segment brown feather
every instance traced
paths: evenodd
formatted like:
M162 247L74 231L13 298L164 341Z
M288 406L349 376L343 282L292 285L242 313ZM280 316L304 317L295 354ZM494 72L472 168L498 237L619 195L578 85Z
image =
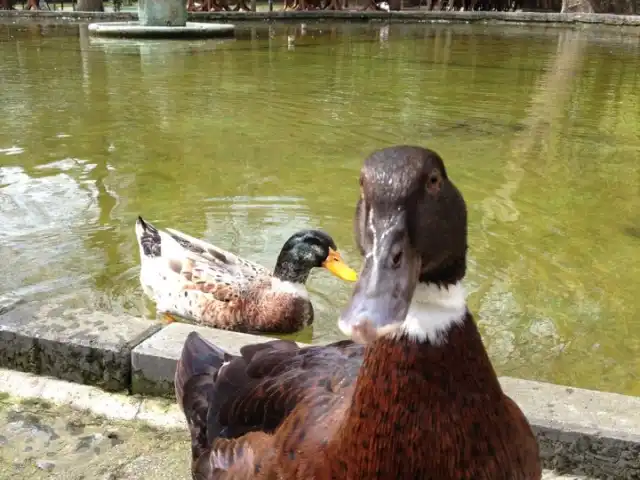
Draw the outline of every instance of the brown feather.
M540 478L541 474L537 442L525 417L510 398L503 393L472 317L468 314L464 324L452 328L444 345L419 344L406 339L399 341L381 339L367 352L350 409L342 425L327 450L326 459L331 460L333 476L353 479L418 478L446 480L463 479L527 480ZM380 455L384 451L395 455Z
M433 479L526 480L539 479L541 475L537 443L526 419L515 403L502 392L472 317L468 315L466 321L452 330L446 343L438 346L406 340L379 339L369 348L346 341L323 347L318 346L299 348L290 342L278 341L245 347L245 356L234 357L217 377L215 389L223 398L210 402L207 424L209 443L193 450L202 453L192 468L204 479L276 478L307 479L341 478L356 479L418 478ZM235 439L240 443L221 441Z
M183 406L192 434L194 462L194 475L205 475L193 478L245 478L219 476L221 465L219 458L229 458L229 444L218 440L238 438L245 434L265 432L261 436L253 435L246 438L269 440L268 445L272 449L272 434L295 407L306 398L315 398L318 402L316 411L319 416L326 416L334 397L339 399L341 390L352 388L361 360L364 347L345 340L325 347L310 347L300 348L293 342L280 340L242 347L241 356L234 356L222 367L221 351L194 332L187 338L176 372L176 393L179 404ZM204 368L187 368L187 363L199 361L206 358L213 358L217 367L209 371L209 382L205 384L201 376ZM260 458L263 462L268 456L263 446L251 450L252 454L243 458ZM199 428L191 427L191 419L200 419ZM245 467L237 466L228 472L241 470ZM203 415L202 407L208 405L207 414ZM236 455L236 462L246 462Z

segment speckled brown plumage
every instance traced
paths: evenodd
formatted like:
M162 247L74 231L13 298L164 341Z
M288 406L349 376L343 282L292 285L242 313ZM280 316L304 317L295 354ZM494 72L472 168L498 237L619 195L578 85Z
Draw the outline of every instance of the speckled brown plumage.
M297 295L291 292L272 291L272 278L270 274L263 274L252 279L249 285L227 284L219 284L208 281L198 281L198 277L183 287L189 296L193 290L204 295L192 299L188 311L192 318L199 319L197 323L222 329L248 333L272 332L287 333L295 332L313 323L314 313L312 303L308 297Z
M296 233L284 244L273 272L258 264L242 258L208 243L172 229L161 231L139 217L136 227L141 259L140 281L145 293L155 301L158 311L176 315L201 325L242 332L265 333L293 333L313 323L314 312L308 293L304 285L312 268L323 266L330 269L327 263L330 259L333 266L340 264L337 276L349 270L341 261L331 236L316 230L307 230Z

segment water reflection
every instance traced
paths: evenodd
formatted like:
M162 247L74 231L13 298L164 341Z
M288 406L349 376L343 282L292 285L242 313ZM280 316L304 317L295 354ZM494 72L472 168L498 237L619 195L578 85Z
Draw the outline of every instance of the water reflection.
M638 36L622 36L617 30L540 28L480 25L341 25L303 24L241 26L235 39L187 42L105 41L87 36L86 28L0 26L12 41L0 44L2 54L0 102L7 114L0 116L0 221L0 253L10 258L0 282L0 293L111 310L154 316L137 285L138 254L132 227L138 213L162 227L171 226L272 267L283 240L299 228L323 228L332 234L349 262L359 266L351 232L360 162L373 149L395 143L419 143L439 150L470 205L470 302L500 373L639 394L635 372L640 371L640 328L634 318L640 305L634 287L638 261L638 222L640 178L637 79ZM320 342L340 337L334 321L351 288L320 272L309 280L318 319L300 338Z
M537 82L537 92L532 96L531 105L525 118L522 122L523 130L515 135L512 145L512 152L505 165L504 183L482 202L483 217L481 223L486 249L500 230L495 223L510 223L520 221L521 213L515 199L519 187L527 172L536 169L530 164L540 157L549 155L545 148L554 133L553 123L563 121L573 87L572 82L579 72L583 62L587 44L585 36L580 31L559 31L556 55L550 59L546 74ZM518 282L518 278L528 277L531 271L541 268L540 263L542 259L537 255L530 261L522 262L522 258L516 259L503 270L503 275L493 281L489 292L482 298L483 306L479 313L480 323L487 331L487 335L491 340L488 346L491 356L499 362L513 364L519 356L521 363L530 362L532 357L536 363L549 361L563 350L566 339L559 336L554 319L534 313L528 315L530 326L517 337L519 319L526 314L511 293L511 285ZM537 349L539 354L527 347L525 343L534 341L537 346L545 345L545 350ZM496 310L495 305L506 307L506 311ZM512 242L505 239L505 248ZM574 288L572 294L581 295Z

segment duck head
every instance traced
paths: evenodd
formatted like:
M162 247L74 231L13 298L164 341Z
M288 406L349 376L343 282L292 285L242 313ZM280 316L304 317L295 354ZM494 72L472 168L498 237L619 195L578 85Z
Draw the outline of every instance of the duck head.
M301 230L290 237L284 244L278 257L274 271L274 276L282 280L297 283L305 283L311 270L318 267L326 269L334 275L342 280L354 282L357 278L357 273L343 261L335 243L331 236L321 230Z
M463 318L466 312L465 295L459 283L465 275L467 243L467 209L462 195L448 177L443 161L435 151L415 146L396 146L375 151L365 160L360 176L360 197L357 203L354 228L358 247L364 258L363 266L349 303L339 319L339 326L343 333L357 341L368 342L382 336L404 334L419 341L437 342L450 325Z

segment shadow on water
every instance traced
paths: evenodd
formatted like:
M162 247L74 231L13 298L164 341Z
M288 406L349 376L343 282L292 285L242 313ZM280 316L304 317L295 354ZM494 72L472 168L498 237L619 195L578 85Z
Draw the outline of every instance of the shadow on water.
M625 228L624 231L626 234L637 239L640 239L640 227L631 226Z
M470 220L469 301L500 373L573 385L639 394L640 330L635 274L638 270L637 213L640 176L637 81L639 38L614 29L432 24L412 25L265 24L241 26L235 39L180 42L104 41L87 36L86 26L0 25L2 63L0 100L6 113L0 117L0 252L6 259L0 289L3 296L154 316L138 285L138 254L132 226L138 213L162 227L172 226L272 267L283 242L298 228L322 228L331 233L349 263L360 266L351 231L358 172L363 157L375 148L397 143L419 143L439 150L468 201ZM309 283L318 320L295 339L322 342L340 338L334 321L351 288L324 272L314 272Z

